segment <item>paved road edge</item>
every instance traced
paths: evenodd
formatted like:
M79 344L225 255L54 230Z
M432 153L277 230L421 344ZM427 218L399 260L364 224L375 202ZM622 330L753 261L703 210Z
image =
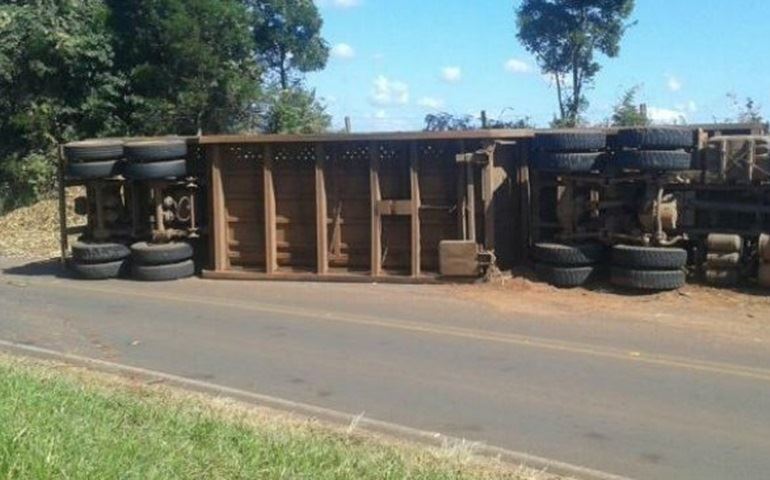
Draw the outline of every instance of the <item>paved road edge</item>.
M13 354L59 361L108 373L138 377L148 382L156 382L161 381L166 385L204 393L213 394L302 416L320 419L342 425L348 425L355 421L358 428L371 432L378 433L437 447L461 443L461 439L368 418L311 405L260 394L152 370L60 352L53 350L4 340L0 340L0 351ZM616 475L584 467L498 447L478 443L473 449L474 454L488 457L499 458L509 463L522 465L560 475L574 477L584 480L633 480L628 477Z

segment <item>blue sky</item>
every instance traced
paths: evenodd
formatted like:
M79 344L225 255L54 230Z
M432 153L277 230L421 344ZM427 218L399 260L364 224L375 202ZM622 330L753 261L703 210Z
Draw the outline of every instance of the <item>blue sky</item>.
M555 91L541 75L534 59L515 38L515 0L316 0L325 21L323 33L334 50L326 70L308 75L307 82L326 102L336 128L342 127L344 115L351 116L354 131L420 130L426 113L442 111L466 115L484 110L492 117L513 118L527 115L539 126L546 126L556 111ZM663 123L683 116L689 123L719 121L736 113L727 93L735 93L739 98L751 97L770 110L770 26L770 2L763 0L638 0L633 19L639 22L625 36L619 58L601 60L603 67L589 96L588 118L596 123L610 116L611 107L626 88L641 84L640 100L648 104L653 117Z

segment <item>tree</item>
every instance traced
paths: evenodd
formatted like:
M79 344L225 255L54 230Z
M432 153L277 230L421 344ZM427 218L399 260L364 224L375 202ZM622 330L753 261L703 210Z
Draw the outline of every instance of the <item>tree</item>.
M55 178L56 148L60 143L85 137L115 134L122 124L114 113L123 79L113 72L113 53L110 33L107 28L107 11L102 0L81 0L77 2L50 0L0 3L0 211L23 205L52 190Z
M320 34L323 23L318 9L312 0L245 0L254 18L253 34L261 61L269 71L275 74L282 89L287 90L298 80L293 76L296 72L305 73L324 69L329 56L329 46Z
M640 87L637 85L627 90L621 97L618 102L613 108L613 114L611 118L611 125L619 127L648 126L652 123L645 111L637 106L636 98Z
M461 131L478 130L485 127L472 116L468 115L455 115L448 113L439 113L435 114L428 114L425 118L425 126L424 130L430 132L453 131ZM529 117L512 120L487 119L486 129L521 129L532 128L531 122Z
M727 122L758 124L766 123L761 111L762 109L761 105L757 104L751 97L747 97L742 103L735 94L731 93L727 95L733 106L738 112L737 116L733 119L726 119Z
M626 23L634 8L634 0L524 0L517 11L518 38L529 52L535 55L542 71L555 83L559 107L558 126L578 126L580 115L589 105L584 91L592 84L601 67L595 58L597 51L611 58L619 56L621 39L631 24Z
M264 130L268 133L291 134L307 134L322 133L328 130L331 123L331 118L325 111L325 107L317 99L314 91L308 91L298 88L280 89L272 93L265 117Z
M124 101L119 107L119 114L127 124L127 132L134 134L175 134L218 133L237 130L253 110L252 106L260 99L260 70L256 62L251 27L251 16L242 0L106 0L111 10L110 25L115 38L116 70L125 76Z

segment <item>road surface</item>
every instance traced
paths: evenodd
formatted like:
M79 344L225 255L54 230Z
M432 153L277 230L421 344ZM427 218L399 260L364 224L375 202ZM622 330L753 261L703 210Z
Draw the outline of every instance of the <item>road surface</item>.
M619 311L508 314L459 294L460 287L217 282L194 279L167 284L144 284L126 281L82 282L56 277L49 266L13 267L9 261L0 261L6 267L0 275L0 339L164 372L385 421L462 438L639 479L765 479L770 471L770 353L765 343L735 341L640 321ZM510 302L521 301L512 293Z

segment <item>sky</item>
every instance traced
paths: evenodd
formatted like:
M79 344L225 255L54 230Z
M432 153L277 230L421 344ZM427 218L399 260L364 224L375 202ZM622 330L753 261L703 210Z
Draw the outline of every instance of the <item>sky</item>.
M510 119L529 117L537 126L546 127L557 111L556 91L541 74L534 59L516 39L515 10L521 0L316 0L324 20L323 35L333 49L325 70L307 75L306 82L326 104L336 130L343 128L345 116L350 116L354 132L421 130L426 114L442 112L478 116L482 109L492 118ZM742 101L749 96L770 112L770 23L770 0L637 0L632 20L637 22L624 37L619 58L598 57L603 67L588 95L591 104L586 116L592 122L601 122L611 115L612 107L625 90L639 84L639 101L647 104L650 115L661 124L685 119L689 124L720 121L736 115L736 107L727 94L733 94Z

